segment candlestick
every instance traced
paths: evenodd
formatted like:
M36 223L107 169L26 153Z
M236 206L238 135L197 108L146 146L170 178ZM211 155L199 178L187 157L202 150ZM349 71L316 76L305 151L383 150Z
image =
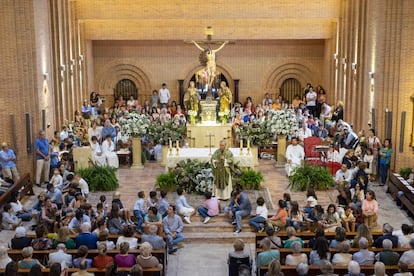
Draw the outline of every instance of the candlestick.
M172 149L172 141L173 140L169 139L169 148Z
M240 140L240 150L244 149L243 148L243 140Z
M250 149L250 140L247 140L247 148Z
M176 147L178 150L179 146L179 140L177 140L176 143Z

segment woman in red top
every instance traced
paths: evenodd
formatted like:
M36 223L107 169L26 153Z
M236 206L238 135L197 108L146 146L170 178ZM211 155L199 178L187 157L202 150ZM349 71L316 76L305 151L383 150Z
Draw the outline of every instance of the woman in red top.
M93 262L94 267L98 268L99 269L104 269L108 266L107 265L114 262L113 258L111 256L107 256L107 248L106 244L101 243L98 247L98 255L94 257Z
M268 219L268 224L273 225L275 228L275 232L276 230L279 231L283 226L283 229L286 225L286 223L288 215L286 208L286 204L284 200L279 200L278 204L279 206L277 213L275 215Z

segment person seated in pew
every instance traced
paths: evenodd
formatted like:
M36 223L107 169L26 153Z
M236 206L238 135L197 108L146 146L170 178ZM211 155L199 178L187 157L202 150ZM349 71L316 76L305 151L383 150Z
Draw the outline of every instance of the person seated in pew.
M335 230L335 236L333 240L331 240L329 247L330 248L338 248L338 246L342 243L346 243L350 245L350 241L346 239L346 231L344 227L338 226Z
M352 254L349 253L350 249L350 245L347 243L341 243L337 248L337 249L339 252L334 254L332 260L332 264L335 265L347 266L352 259Z
M43 225L38 225L35 230L36 236L36 238L32 240L31 246L36 250L48 250L52 248L53 247L53 243L51 239L49 238L48 237L48 233L47 228Z
M398 264L399 269L399 273L396 273L392 276L413 276L413 274L409 271L408 266L406 263L400 261Z
M353 260L359 263L359 265L372 265L374 264L375 256L374 252L368 250L368 241L366 238L362 237L359 240L359 246L360 250L359 251L354 253L353 256Z
M145 234L145 232L142 236L142 242L146 242L150 243L154 250L155 249L164 249L166 245L166 243L162 237L158 235L157 236L158 229L156 225L150 225L149 228L149 234Z
M97 241L97 237L89 232L91 231L91 227L90 223L87 222L83 222L81 226L81 233L76 236L75 241L76 245L78 248L83 245L87 246L87 248L92 249L96 249L97 247L96 243Z
M75 212L75 216L71 219L68 225L68 228L71 234L76 234L81 232L81 225L86 222L90 224L91 224L91 220L89 216L86 214L82 208L78 208Z
M107 247L105 243L103 243L98 245L98 255L94 257L93 262L94 267L98 268L99 269L103 269L107 267L107 265L113 263L114 261L113 257L107 255Z
M389 275L385 274L386 270L384 263L377 261L374 266L374 274L370 276L387 276Z
M382 248L383 246L383 242L385 239L389 239L392 243L392 247L395 248L399 247L398 246L398 237L394 235L392 235L393 231L393 227L388 223L385 223L383 226L383 236L378 237L374 242L373 246L378 248Z
M290 226L286 228L286 233L288 238L285 242L284 240L284 248L290 248L292 243L296 241L300 243L301 247L305 246L303 240L299 237L296 236L296 230L294 229L295 228Z
M279 248L283 248L281 238L276 235L274 235L275 232L273 227L269 226L266 226L265 228L265 232L271 243L271 249ZM259 247L263 248L263 238L259 243Z
M249 253L244 251L245 244L243 240L241 239L236 239L233 244L234 251L230 252L229 253L228 257L243 259L244 258L250 257Z
M143 269L139 264L135 264L131 269L130 272L130 276L143 276Z
M393 235L398 236L398 241L399 247L404 248L410 248L410 241L413 236L414 238L413 227L407 224L402 224L400 230L397 230L393 231Z
M411 249L407 251L405 251L402 255L400 259L400 261L405 263L410 266L413 266L414 264L414 238L412 238L409 243Z
M275 259L276 260L271 261L268 266L268 271L263 275L266 276L282 276L286 275L282 272L280 261Z
M323 260L321 261L320 270L322 274L317 275L319 276L339 276L339 274L334 274L334 269L332 263L327 260Z
M75 241L71 238L69 236L69 228L66 226L62 226L58 231L57 236L53 241L53 248L57 248L57 246L59 243L63 243L67 249L75 249L76 247Z
M382 243L383 251L380 252L376 254L375 259L376 261L380 261L384 263L386 265L398 265L398 263L400 256L397 252L393 252L392 249L392 244L391 240L387 239L384 239Z
M89 265L88 261L84 260L82 260L79 265L79 271L72 274L72 276L94 276L94 273L91 273L87 272L88 267L89 269Z
M57 250L58 251L49 253L49 258L48 256L49 261L48 263L50 267L52 265L55 263L64 263L64 266L67 267L72 267L72 255L66 253L66 247L64 243L59 243L56 248Z
M331 258L331 253L329 252L329 248L327 239L324 237L320 237L318 238L317 238L309 255L309 264L314 265L320 265L322 259L323 260L330 260Z
M116 246L114 242L109 240L108 241L109 235L108 231L104 231L106 230L99 232L97 244L97 246L98 248L100 244L105 244L108 250L112 250L116 248Z
M40 265L43 268L45 268L40 262L39 260L35 259L32 258L33 254L33 247L29 246L22 249L22 255L23 259L18 262L18 268L21 269L29 269L36 264Z
M304 263L299 263L296 267L296 271L298 276L307 276L308 274L309 268L308 264Z
M22 226L20 226L15 229L15 235L13 239L12 237L11 244L11 248L14 249L22 249L25 247L31 246L32 239L26 236L26 228Z
M366 238L368 242L368 246L371 247L373 243L373 237L370 230L366 224L363 223L358 226L356 234L352 242L351 247L354 248L358 248L359 246L359 241L362 237Z
M129 244L129 248L134 249L136 249L138 246L138 240L135 236L134 238L134 229L132 225L124 225L122 235L118 237L116 245L116 246L119 250L121 244L124 242L130 243Z
M1 245L0 248L0 269L5 269L8 263L12 262L12 260L9 256L7 252L8 250L5 246Z
M108 217L107 226L108 224L108 229L110 234L121 234L124 228L125 223L120 216L120 212L118 204L112 204L112 207L110 213Z
M343 276L365 276L365 274L363 273L361 273L361 269L359 264L357 262L353 261L350 261L348 265L348 273Z
M136 264L136 260L135 255L131 254L128 253L129 249L129 243L127 242L122 242L120 245L120 253L116 255L115 256L114 261L115 259L115 264L119 267L131 267Z
M272 260L279 260L280 262L280 254L279 250L271 249L271 243L270 239L266 237L266 238L263 239L261 243L264 250L264 251L259 253L257 256L257 267L267 266Z
M140 249L140 255L138 255L136 259L136 263L140 265L143 268L148 268L157 267L162 268L162 264L160 264L158 259L154 256L151 255L152 249L153 251L152 245L147 242L145 242L141 244Z
M296 266L300 263L302 262L304 263L308 263L308 258L306 254L305 253L301 253L302 247L301 243L298 241L293 241L290 247L292 252L292 254L288 254L286 257L286 259L285 264L291 266Z
M74 259L73 260L73 267L78 268L79 268L81 263L86 262L88 268L93 267L93 260L89 258L87 258L88 254L88 247L85 245L81 245L78 249L77 255L78 257Z

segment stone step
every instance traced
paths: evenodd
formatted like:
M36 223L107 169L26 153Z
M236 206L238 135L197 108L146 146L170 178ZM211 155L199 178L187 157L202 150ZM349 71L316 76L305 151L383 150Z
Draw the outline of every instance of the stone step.
M205 232L199 233L195 232L183 233L185 239L185 243L191 243L195 244L197 243L201 244L212 243L217 243L224 244L222 243L233 244L236 239L242 239L246 243L255 243L255 233L250 231L249 229L244 232L242 231L241 233L235 234L232 232Z
M205 224L200 221L196 221L194 217L191 224L186 224L185 222L183 232L186 233L204 233L223 232L221 233L229 232L233 232L235 226L230 223L227 221L214 221L214 218L210 220L207 224ZM242 227L246 231L252 231L252 229L248 224L247 220L243 220Z

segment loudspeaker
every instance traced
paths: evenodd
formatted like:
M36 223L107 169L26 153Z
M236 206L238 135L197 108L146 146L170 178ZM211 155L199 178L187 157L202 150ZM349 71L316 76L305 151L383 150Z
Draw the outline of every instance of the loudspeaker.
M392 113L393 112L389 111L385 113L386 119L385 117L386 127L386 137L387 139L391 139L392 135Z
M406 113L404 110L401 114L401 118L400 135L399 148L399 152L402 153L404 148L404 137L406 117Z
M26 128L26 137L27 149L27 153L31 153L32 151L32 146L31 129L31 123L30 114L28 113L25 114Z

